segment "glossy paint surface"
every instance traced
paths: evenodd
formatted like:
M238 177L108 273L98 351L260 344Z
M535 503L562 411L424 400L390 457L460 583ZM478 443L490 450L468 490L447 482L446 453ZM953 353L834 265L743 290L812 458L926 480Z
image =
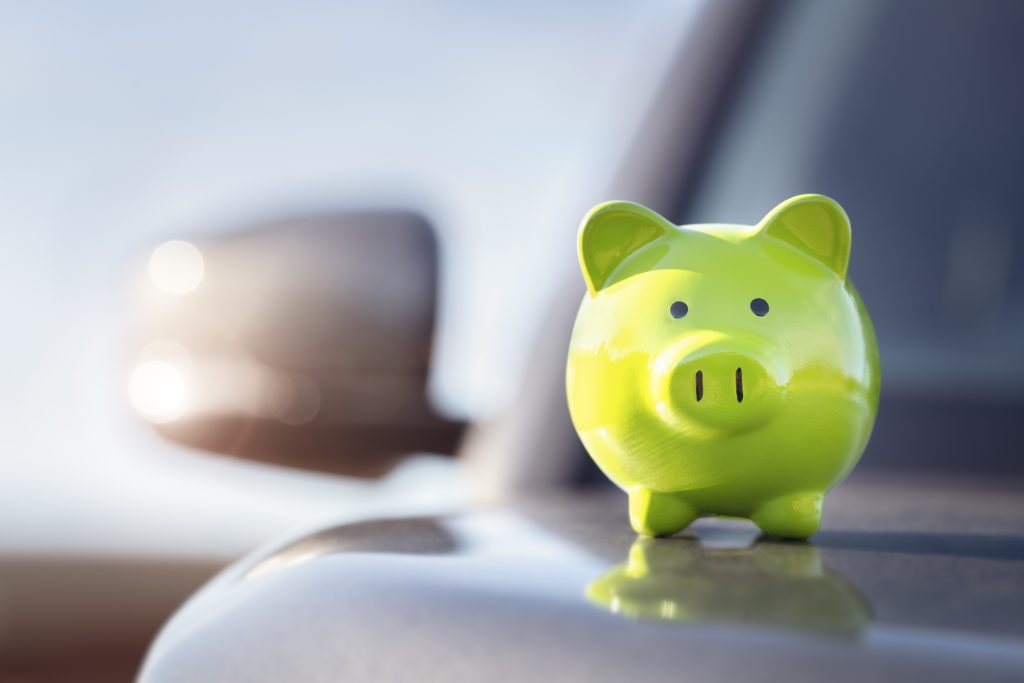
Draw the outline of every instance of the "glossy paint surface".
M623 516L620 493L581 496L564 491L547 499L419 518L375 519L338 524L291 538L237 562L187 603L164 629L150 651L139 683L278 683L282 681L592 681L678 680L695 681L933 681L1013 681L1024 671L1024 494L1020 481L888 475L873 480L859 472L832 493L821 530L811 542L780 542L758 537L756 528L736 520L702 519L677 537L638 540Z
M674 543L641 536L630 547L628 559L589 584L587 594L592 602L627 617L689 623L732 621L825 633L854 638L861 636L871 624L871 607L859 590L839 575L823 567L819 549L807 544L775 545L758 541L746 547L709 548L699 543Z
M675 226L642 206L616 201L597 206L584 220L580 233L580 260L588 290L577 315L567 364L567 394L574 425L591 456L611 479L630 494L630 518L637 533L670 536L703 514L748 517L767 533L786 538L807 538L819 527L823 495L851 471L865 448L878 409L879 355L869 316L846 275L850 249L850 225L841 207L821 195L801 195L779 205L757 226L719 225Z

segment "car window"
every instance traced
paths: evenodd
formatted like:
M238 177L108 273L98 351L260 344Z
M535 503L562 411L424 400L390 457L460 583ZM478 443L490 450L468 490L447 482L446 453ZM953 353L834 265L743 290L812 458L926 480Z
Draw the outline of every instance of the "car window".
M778 12L742 83L708 167L684 216L685 222L756 222L771 206L792 195L815 191L833 196L849 211L853 228L852 277L872 315L878 333L883 365L883 395L940 395L955 398L1024 398L1024 196L1019 189L1024 156L1024 90L1020 86L1020 64L1024 62L1024 44L1019 33L1024 21L1024 4L1009 2L910 2L793 2Z

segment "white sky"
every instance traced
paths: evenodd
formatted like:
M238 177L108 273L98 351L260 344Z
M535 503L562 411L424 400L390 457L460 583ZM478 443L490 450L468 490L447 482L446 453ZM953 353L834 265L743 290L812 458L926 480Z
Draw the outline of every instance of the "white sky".
M8 388L0 402L7 424L0 463L0 546L37 548L73 543L92 549L183 548L201 552L255 542L276 528L333 511L333 501L359 499L365 486L192 456L158 441L127 412L117 348L129 269L159 242L281 213L390 200L411 202L429 211L441 233L444 276L434 395L452 415L494 414L512 396L545 305L574 255L575 224L586 209L599 200L699 0L640 2L417 3L241 2L112 3L0 3L0 268L4 278L0 303L9 318L0 346Z

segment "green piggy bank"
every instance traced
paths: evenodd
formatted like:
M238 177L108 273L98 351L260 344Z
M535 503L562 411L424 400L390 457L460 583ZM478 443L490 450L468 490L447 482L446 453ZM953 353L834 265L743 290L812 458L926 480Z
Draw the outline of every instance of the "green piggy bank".
M766 535L803 540L819 527L824 495L852 470L866 446L877 412L880 378L877 344L868 314L847 275L851 238L849 220L837 202L820 195L800 195L781 203L756 226L712 224L676 226L646 207L626 202L607 202L592 209L583 220L578 239L579 257L587 289L574 326L567 363L567 394L572 421L590 455L607 476L628 493L630 522L637 533L658 536L675 534L703 514L750 518Z

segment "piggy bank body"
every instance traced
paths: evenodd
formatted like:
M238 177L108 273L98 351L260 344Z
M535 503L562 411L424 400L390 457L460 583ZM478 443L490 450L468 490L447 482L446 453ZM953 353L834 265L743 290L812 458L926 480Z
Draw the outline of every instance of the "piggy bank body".
M608 477L628 492L631 525L639 534L674 534L703 514L749 518L767 534L785 538L806 538L818 529L824 495L853 468L866 446L877 410L879 389L878 349L868 314L846 274L850 252L850 227L845 212L831 199L818 195L801 195L779 205L756 226L722 225L676 226L642 206L620 201L599 205L585 217L579 235L579 257L588 289L577 315L568 357L567 390L571 418L588 452Z

